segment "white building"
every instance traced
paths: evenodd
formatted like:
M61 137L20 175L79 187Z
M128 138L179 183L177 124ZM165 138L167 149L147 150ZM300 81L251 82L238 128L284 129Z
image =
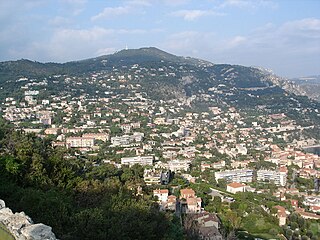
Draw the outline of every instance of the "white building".
M142 166L149 165L153 165L154 157L155 156L136 156L134 157L125 157L121 158L121 164L126 165L133 166L135 164L144 165Z
M249 169L239 169L235 170L229 170L225 171L215 172L215 180L217 181L220 179L224 179L228 182L239 182L237 183L246 182L252 182L253 174L253 170Z
M234 194L238 192L245 192L245 189L246 185L241 183L235 182L233 182L227 185L227 191Z
M75 137L69 137L66 139L66 143L67 147L74 148L82 148L93 147L94 145L94 138Z
M157 197L158 197L158 201L161 202L167 202L169 193L168 189L155 189L157 190L153 190L153 195Z
M144 180L147 185L158 184L162 183L161 182L161 176L162 172L161 170L149 169L145 169L144 172Z
M280 169L279 171L263 170L258 170L257 173L257 180L259 181L272 182L277 185L284 186L286 185L287 173L285 170Z
M127 146L136 142L141 142L143 140L144 134L142 133L137 133L137 132L132 135L125 135L117 137L111 137L111 140L112 146Z
M190 160L183 160L175 159L177 160L173 160L166 162L168 163L159 162L157 165L157 167L166 169L172 171L172 172L187 171L190 169Z

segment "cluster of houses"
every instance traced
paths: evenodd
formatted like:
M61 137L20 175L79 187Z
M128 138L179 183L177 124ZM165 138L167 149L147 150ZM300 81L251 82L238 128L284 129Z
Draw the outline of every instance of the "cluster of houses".
M312 126L301 126L283 113L271 114L265 111L249 120L238 109L225 104L209 94L199 94L198 98L211 104L208 110L200 112L190 110L190 105L195 97L186 97L170 100L153 100L135 80L156 75L166 77L173 76L175 70L167 65L157 69L142 68L137 64L128 67L130 74L123 75L117 68L110 72L96 72L84 77L53 75L50 80L21 78L16 81L25 84L21 87L25 98L17 99L12 96L8 97L1 104L1 114L19 129L36 134L41 137L50 136L53 140L53 145L76 149L84 153L99 152L101 142L106 144L111 149L116 149L116 154L124 154L129 151L131 156L124 156L117 163L110 159L103 159L118 166L125 165L131 166L138 164L145 167L144 180L148 185L165 185L169 183L172 172L179 173L191 182L197 178L191 175L193 169L201 170L200 179L207 171L214 172L214 177L217 182L222 179L227 182L227 191L231 193L254 191L249 185L255 181L273 183L279 187L274 195L283 201L285 193L295 194L304 197L304 203L311 211L318 212L320 205L316 195L304 195L295 188L288 185L288 168L293 165L297 168L296 173L299 178L320 178L320 157L314 154L306 153L296 148L297 145L302 146L316 140L295 140L296 145L291 141L286 148L277 147L276 141L286 142L295 135L299 135L303 129L312 128ZM201 198L197 197L192 189L181 189L178 200L165 189L153 191L158 198L161 208L176 211L178 206L181 212L198 214L195 219L206 233L205 227L215 218L203 212ZM65 93L41 96L51 84L66 84L79 90L78 94ZM261 161L250 153L258 152L265 162L273 163L276 167L256 170L251 169L249 164ZM223 85L209 87L209 92L216 95L232 93ZM101 89L94 94L86 93L85 84L97 84ZM279 207L278 216L285 216L286 211ZM299 209L299 213L307 218L309 213Z
M196 196L195 191L190 188L180 189L180 196L170 195L168 189L157 189L153 190L153 196L156 197L160 207L160 210L165 211L173 211L177 214L185 213L187 216L185 220L185 226L186 232L192 226L191 230L196 232L201 239L212 240L222 240L223 238L220 232L220 228L221 222L217 215L212 213L206 212L202 207L202 199ZM196 228L194 227L196 222Z

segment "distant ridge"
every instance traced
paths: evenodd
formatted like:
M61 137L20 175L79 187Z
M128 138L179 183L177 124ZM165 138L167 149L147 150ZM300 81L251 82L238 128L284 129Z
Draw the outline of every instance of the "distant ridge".
M130 68L136 64L143 66L147 69L157 69L162 66L173 68L170 78L170 85L169 88L174 89L179 96L185 95L189 96L199 91L207 91L210 85L213 86L218 83L223 83L230 87L249 88L279 86L271 91L282 89L297 94L306 95L305 91L293 83L275 75L271 72L259 67L247 67L238 65L222 64L214 64L210 62L195 58L177 56L154 47L144 47L137 49L124 49L113 54L105 55L93 58L63 63L42 63L24 59L15 61L0 62L0 85L6 82L28 76L29 78L46 77L53 75L66 75L71 74L77 76L94 72L104 71L108 72L126 67ZM138 81L142 84L148 83L148 90L151 82L161 81L161 85L166 77L157 78L149 76ZM12 86L8 91L13 91L16 86ZM163 97L170 97L166 93ZM169 83L166 79L165 85ZM184 65L184 70L180 69ZM121 70L125 73L127 71Z

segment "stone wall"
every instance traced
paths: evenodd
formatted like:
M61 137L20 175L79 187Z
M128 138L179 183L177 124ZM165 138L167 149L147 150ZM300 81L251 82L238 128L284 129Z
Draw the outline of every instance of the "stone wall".
M52 231L52 228L48 226L41 223L39 224L34 224L31 218L23 212L17 213L13 213L11 209L6 207L4 201L0 199L0 220L17 240L57 240L57 239Z

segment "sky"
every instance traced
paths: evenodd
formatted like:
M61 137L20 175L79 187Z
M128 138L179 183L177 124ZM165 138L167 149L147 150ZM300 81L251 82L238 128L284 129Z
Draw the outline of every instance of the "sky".
M0 61L27 59L43 62L64 62L96 57L101 55L110 54L125 48L156 47L176 55L200 58L217 64L221 63L238 64L248 66L258 66L273 70L277 74L284 77L297 77L315 75L320 75L320 0L140 0L0 0Z

